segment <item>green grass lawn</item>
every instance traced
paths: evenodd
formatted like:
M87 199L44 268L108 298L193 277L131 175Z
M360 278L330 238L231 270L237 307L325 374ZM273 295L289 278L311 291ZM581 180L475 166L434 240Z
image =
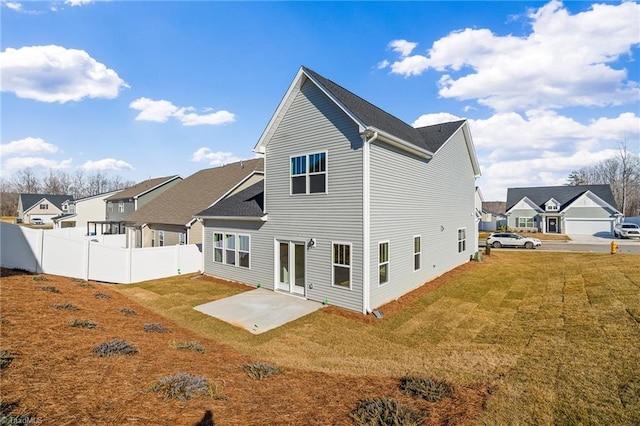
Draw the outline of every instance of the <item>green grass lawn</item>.
M458 383L487 383L492 391L480 424L638 424L640 420L640 257L629 255L507 251L495 252L465 272L456 274L440 287L416 300L400 313L375 322L319 311L267 333L255 335L195 311L193 306L243 291L241 287L187 276L117 287L125 295L203 336L281 366L358 375L398 376L414 373Z

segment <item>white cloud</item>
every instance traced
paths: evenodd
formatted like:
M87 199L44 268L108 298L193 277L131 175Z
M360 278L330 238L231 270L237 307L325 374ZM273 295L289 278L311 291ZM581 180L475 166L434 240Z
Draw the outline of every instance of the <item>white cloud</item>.
M69 168L71 165L72 159L63 160L61 161L51 160L39 157L12 157L14 158L9 158L3 161L3 170L9 172L29 168L34 168L39 167L49 169L62 169Z
M375 65L377 70L378 69L382 69L387 68L390 64L388 60L384 60Z
M47 46L30 46L17 49L9 48L0 53L0 70L2 74L2 91L15 93L17 97L47 102L58 102L79 101L86 97L95 98L117 98L120 89L130 87L118 76L115 71L98 62L83 50L69 49L54 45Z
M136 121L146 121L165 122L172 117L180 121L184 126L207 125L219 125L229 123L235 121L235 115L227 111L208 112L210 108L204 109L207 113L197 114L194 107L177 107L170 102L165 100L155 100L143 97L135 100L129 104L129 108L136 110L141 111L135 118Z
M460 120L461 118L455 115L448 113L440 113L426 114L422 115L412 123L412 126L416 128L421 127Z
M530 33L522 37L496 35L487 29L467 29L456 31L434 42L426 54L409 55L410 42L403 41L406 48L393 49L400 53L400 59L391 64L391 72L406 76L420 75L430 68L444 73L439 82L441 96L460 100L477 99L479 103L500 111L558 108L566 106L603 106L637 102L640 92L637 81L628 80L627 70L615 67L611 64L631 53L631 48L640 44L640 34L638 20L640 5L634 2L623 2L619 4L595 4L587 11L571 15L560 2L555 0L538 9L529 11L526 17L531 26Z
M66 0L64 3L73 7L77 6L81 6L92 3L94 1L92 0Z
M212 152L209 148L201 147L197 151L193 153L191 161L199 162L202 161L206 162L210 165L215 166L220 166L226 164L237 162L243 159L236 157L233 153L227 152Z
M2 2L4 6L14 11L22 11L22 4L21 4L17 2Z
M5 155L28 155L38 153L54 153L58 152L58 147L50 143L45 142L42 138L27 137L27 138L22 139L10 142L9 143L0 145L0 154Z
M394 40L389 43L389 47L394 51L400 53L401 57L405 57L411 54L413 50L417 47L418 43L412 42L405 40L399 39L401 40Z
M111 158L107 158L95 161L90 160L84 163L80 168L87 171L98 170L102 171L107 170L122 170L126 169L130 170L134 170L133 166L126 162L122 160L118 160Z

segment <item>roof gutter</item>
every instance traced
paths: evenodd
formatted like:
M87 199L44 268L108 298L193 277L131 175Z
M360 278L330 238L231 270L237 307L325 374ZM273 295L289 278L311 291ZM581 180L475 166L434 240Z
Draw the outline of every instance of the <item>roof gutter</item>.
M376 135L376 138L370 139L369 143L376 139L395 147L424 159L428 159L432 158L434 154L430 151L416 146L402 139L398 138L393 135L371 126L368 126L365 132L365 137L369 131L369 136Z

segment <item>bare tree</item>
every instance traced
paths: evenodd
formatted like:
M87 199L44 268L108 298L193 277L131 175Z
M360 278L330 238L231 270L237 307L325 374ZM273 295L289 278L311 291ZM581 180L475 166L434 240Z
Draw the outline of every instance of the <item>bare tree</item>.
M29 168L18 171L15 175L13 180L16 192L19 193L36 193L40 192L41 186L39 178L35 174L30 168Z
M14 217L17 216L18 198L19 196L15 189L15 185L7 179L2 178L0 181L0 216L10 216Z
M610 184L616 202L620 211L626 216L640 216L640 157L634 154L630 151L628 138L619 143L618 153L614 157L606 159L594 165L577 170L570 173L567 180L567 185Z
M64 195L69 194L72 186L72 178L66 172L60 171L55 171L50 169L48 175L44 176L42 183L42 192L47 194Z

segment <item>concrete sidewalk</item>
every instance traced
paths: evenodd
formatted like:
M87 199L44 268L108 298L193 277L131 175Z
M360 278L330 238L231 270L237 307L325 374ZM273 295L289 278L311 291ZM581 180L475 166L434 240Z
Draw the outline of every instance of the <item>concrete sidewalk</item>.
M322 308L322 304L297 297L265 289L256 289L194 307L198 311L249 331L254 334L259 334L271 330Z

